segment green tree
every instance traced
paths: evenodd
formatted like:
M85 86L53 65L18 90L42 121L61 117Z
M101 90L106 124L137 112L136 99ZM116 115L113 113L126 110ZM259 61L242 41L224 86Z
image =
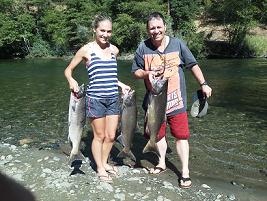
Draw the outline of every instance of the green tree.
M165 4L162 1L156 0L134 1L118 0L114 0L111 6L113 13L114 22L113 27L113 35L112 39L118 46L122 52L131 52L135 50L140 42L146 37L146 19L149 14L154 11L159 11L163 13L163 14L167 13L167 4ZM118 5L115 8L114 5Z
M171 1L170 2L170 14L172 18L173 22L172 26L174 33L174 35L186 41L189 48L193 53L196 57L204 57L205 55L205 49L203 33L199 33L195 32L197 31L195 22L198 18L203 10L203 8L202 1L198 0L194 1L188 0L173 0Z
M170 2L170 14L173 19L173 26L174 31L179 32L179 35L185 36L187 34L196 31L196 27L194 22L197 18L201 12L203 8L200 0L193 1L189 0L173 0L171 1Z
M92 28L91 24L93 19L97 12L96 9L97 5L92 1L84 0L76 0L78 1L69 0L66 4L67 7L66 12L67 21L67 25L69 28L68 37L69 35L69 42L68 40L70 50L75 51L88 41L92 40L93 36Z
M48 9L50 10L46 10L45 14L41 19L42 25L43 23L43 28L46 32L49 40L53 45L60 55L60 53L64 54L68 48L68 46L67 42L69 38L68 39L68 34L69 28L67 25L67 17L64 11L65 10L53 9Z
M137 46L140 41L144 38L145 29L145 25L141 23L137 23L130 15L126 14L119 14L113 24L113 37L112 41L119 47L120 51L125 52L133 51ZM131 39L135 38L134 39L134 40Z
M242 0L238 1L234 0L216 0L211 2L212 4L209 9L209 13L211 18L215 19L215 23L225 26L225 31L228 35L229 43L232 48L231 53L235 56L242 54L242 49L244 45L245 38L249 30L257 24L258 22L257 18L260 16L261 9L259 7L258 1L246 0Z
M29 47L29 41L33 38L35 27L36 29L34 18L28 13L24 11L26 10L23 5L11 0L5 0L1 6L2 9L0 13L0 43L1 57L7 57L5 56L11 57L15 55L20 57L28 53Z

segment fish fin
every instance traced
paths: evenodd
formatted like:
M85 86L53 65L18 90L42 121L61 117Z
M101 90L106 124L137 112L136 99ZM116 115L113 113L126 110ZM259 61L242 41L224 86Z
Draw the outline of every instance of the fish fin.
M127 157L134 161L136 161L136 157L134 155L131 150L127 151L126 150L124 147L123 150L116 156L119 158L127 158Z
M117 137L117 141L124 147L125 147L124 138L123 140L123 135L121 134Z
M158 148L156 143L152 143L150 139L144 148L143 150L143 154L144 153L152 152L156 154L156 155L160 157L159 149Z
M75 161L78 161L76 160L83 161L85 160L85 157L79 150L78 154L74 154L70 153L69 160L69 164L72 164L74 160Z
M74 168L70 174L70 176L77 174L85 174L85 172L84 172L78 168Z

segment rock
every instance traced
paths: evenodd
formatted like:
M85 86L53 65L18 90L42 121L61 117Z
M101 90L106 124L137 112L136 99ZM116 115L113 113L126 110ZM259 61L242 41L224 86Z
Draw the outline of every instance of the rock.
M43 169L43 173L50 174L52 173L52 170L48 168L44 168L46 169Z
M23 139L19 140L19 144L22 145L29 144L33 142L33 140L28 138Z
M10 125L5 126L7 127L3 127L6 129L11 129L13 127Z
M148 191L151 191L152 188L150 187L146 187L147 192Z
M209 186L206 184L202 184L201 186L206 189L211 189L210 186Z
M13 152L14 151L18 148L14 145L11 145L10 148Z
M60 161L60 158L56 157L53 157L53 160L56 161Z
M113 188L111 184L104 182L100 182L100 186L99 184L96 188L102 190L102 191L106 191L113 192Z
M165 181L163 182L164 188L170 189L174 189L173 185L169 182Z
M114 197L115 198L120 200L123 201L125 200L125 194L123 193L117 193L119 194L115 194Z
M230 200L233 201L231 200L236 200L236 198L234 194L232 194L226 197L230 198L228 199Z
M9 161L13 159L13 156L11 155L7 155L6 157L6 161L7 160Z

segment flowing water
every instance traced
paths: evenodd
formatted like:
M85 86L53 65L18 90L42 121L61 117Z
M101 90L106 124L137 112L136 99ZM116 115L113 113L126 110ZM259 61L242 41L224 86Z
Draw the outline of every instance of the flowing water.
M213 95L209 100L209 107L208 114L202 118L195 118L189 117L191 135L190 144L190 160L195 174L200 174L221 177L233 177L233 179L252 180L267 184L267 90L267 60L263 59L207 60L200 61L200 65L210 85L213 89ZM69 61L60 59L34 59L30 60L0 60L0 141L19 145L19 140L28 139L30 145L38 147L56 147L59 143L67 141L67 121L69 98L69 91L67 82L64 77L63 72ZM129 85L137 91L138 101L138 135L142 135L143 125L143 112L141 108L142 100L145 91L142 80L134 80L130 74L131 66L131 61L119 61L119 79ZM190 71L185 70L188 93L188 110L190 110L193 92L199 88ZM82 65L75 70L74 77L81 83L87 83L86 69ZM175 149L172 142L170 142L172 153L168 154L169 161L178 161ZM167 137L171 141L175 140L171 137ZM89 125L86 129L90 129Z

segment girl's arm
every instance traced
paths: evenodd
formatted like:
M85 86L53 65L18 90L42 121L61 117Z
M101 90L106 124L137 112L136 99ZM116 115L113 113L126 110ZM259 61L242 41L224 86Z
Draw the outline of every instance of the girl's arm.
M79 92L77 91L79 90L77 81L73 78L72 73L73 71L83 59L84 57L84 48L82 47L83 48L79 49L69 64L66 68L64 72L64 74L69 84L70 91L71 90L75 92Z

